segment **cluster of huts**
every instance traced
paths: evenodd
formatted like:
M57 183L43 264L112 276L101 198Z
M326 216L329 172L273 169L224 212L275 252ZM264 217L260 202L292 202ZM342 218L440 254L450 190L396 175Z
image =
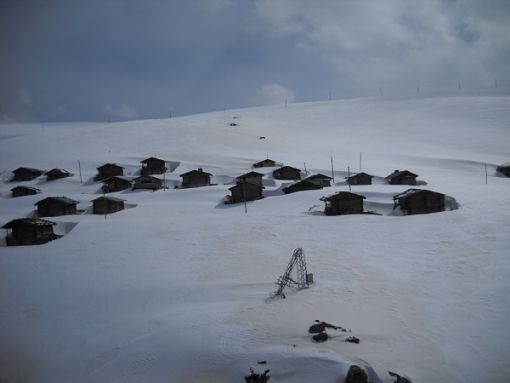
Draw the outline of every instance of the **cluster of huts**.
M165 160L153 157L141 161L140 177L124 177L124 168L114 163L107 163L98 167L95 180L101 182L104 195L92 200L92 213L104 215L118 212L125 208L125 200L105 194L130 189L142 189L157 190L165 187L164 180L153 175L165 174L168 169ZM55 223L42 218L73 214L77 214L77 201L63 196L44 198L36 203L38 218L24 218L12 220L2 227L7 230L7 245L27 245L44 243L59 237L52 231ZM272 173L273 179L296 181L281 190L286 194L309 190L317 190L331 186L332 177L322 174L314 174L302 179L302 173L300 169L278 163L268 158L253 164L253 168L277 167ZM394 207L399 208L406 214L421 214L445 211L445 195L434 191L411 188L394 196ZM264 185L263 180L264 175L254 170L236 177L234 186L229 188L231 195L226 197L225 202L230 204L257 200L263 198ZM341 191L320 199L325 203L324 214L329 215L359 214L364 212L363 200L367 197L348 191ZM47 171L26 167L21 167L13 171L12 181L29 181L44 175L50 181L74 175L64 169L56 168ZM200 168L179 175L182 179L180 188L191 188L211 185L212 174ZM418 175L407 170L396 170L384 178L387 183L393 185L417 185ZM348 185L370 185L374 176L362 172L345 177ZM12 188L12 198L41 193L39 188L18 185ZM497 168L498 172L510 177L510 164L504 164Z
M445 211L445 194L421 189L409 189L403 193L395 195L393 199L395 208L399 207L406 214L419 214ZM302 179L302 170L289 166L281 166L272 172L273 178L279 180L292 180L296 182L282 189L285 194L309 190L317 190L331 186L332 177L322 174L315 174ZM263 198L263 174L253 171L237 177L236 185L230 188L231 196L226 197L225 203L236 203L255 200ZM329 215L359 214L364 212L363 200L367 197L351 192L341 191L320 199L325 203L324 214ZM407 170L396 170L385 178L387 183L393 185L417 185L417 179L418 175ZM346 177L346 182L350 185L370 185L374 176L363 172ZM276 161L269 159L252 164L254 168L270 167L276 167Z

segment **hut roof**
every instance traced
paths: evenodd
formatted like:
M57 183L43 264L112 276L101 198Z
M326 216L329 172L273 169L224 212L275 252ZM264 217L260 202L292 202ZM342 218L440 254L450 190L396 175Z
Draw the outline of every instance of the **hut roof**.
M11 172L16 173L22 171L26 171L36 173L42 173L42 170L34 168L28 167L20 167L16 169Z
M401 170L395 170L395 171L386 177L384 178L389 179L401 176L407 176L418 177L418 175L407 170L399 171Z
M348 177L344 177L347 179L365 175L366 176L373 177L373 176L364 172L361 172L354 174ZM416 174L415 176L417 176ZM388 177L390 177L389 175Z
M13 188L12 187L11 191L20 190L29 190L37 192L40 192L40 189L34 187L22 186L17 186Z
M199 168L198 170L194 170L181 174L180 177L187 176L196 175L200 175L204 174L209 175L213 175L207 172L204 172L203 170Z
M165 160L154 157L150 157L146 159L145 159L139 162L141 162L141 163L158 162L165 162Z
M101 196L91 201L93 202L101 200L108 200L116 202L122 202L126 201L124 199L108 196Z
M121 176L112 176L107 178L101 181L104 183L106 183L115 179L117 179L125 181L132 182L134 178L135 177Z
M249 188L258 188L265 189L264 187L258 184L253 183L248 181L246 181L238 183L232 187L231 187L227 190L233 190L242 187L244 185Z
M300 172L301 170L297 168L292 167L287 165L281 167L280 168L275 170L275 171L279 171L285 169L289 169L294 170Z
M428 194L445 195L442 193L440 193L424 189L420 189L412 188L401 193L397 194L392 198L395 200L403 197L407 197L418 194Z
M149 175L144 175L134 178L133 181L135 182L139 180L146 179L156 180L157 181L162 182L162 179Z
M265 175L259 172L251 171L250 172L243 174L237 177L237 179L251 176L262 177Z
M68 205L73 205L79 203L79 201L74 200L64 196L62 197L48 197L35 203L34 205L38 205L44 202L57 202L62 203Z
M284 192L286 190L291 190L300 186L309 187L312 189L317 189L315 190L323 189L323 187L317 183L309 180L307 179L303 180L302 180L283 188Z
M54 222L39 218L21 218L19 219L15 219L9 222L2 226L2 228L9 229L20 226L51 226L57 224Z
M52 173L61 173L70 174L70 172L64 169L60 168L54 168L50 170L45 173L45 174Z
M254 165L261 165L267 162L277 163L275 162L277 161L267 158L265 159L260 161L253 164Z
M306 179L310 180L319 179L323 179L330 180L333 178L326 175L319 173L307 177Z
M101 169L107 167L115 167L123 169L125 168L114 163L107 163L102 165L98 167L97 168L97 169Z
M319 200L324 201L330 201L340 199L365 199L366 197L361 195L349 192L343 191L341 191L326 197L323 197Z

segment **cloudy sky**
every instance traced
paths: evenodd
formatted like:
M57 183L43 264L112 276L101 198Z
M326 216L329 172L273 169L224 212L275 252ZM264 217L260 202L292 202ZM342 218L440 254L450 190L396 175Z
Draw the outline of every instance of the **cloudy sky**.
M109 0L0 0L0 121L118 120L166 117L256 105L317 100L366 96L409 96L426 92L455 91L461 82L461 90L510 86L510 0L372 0Z

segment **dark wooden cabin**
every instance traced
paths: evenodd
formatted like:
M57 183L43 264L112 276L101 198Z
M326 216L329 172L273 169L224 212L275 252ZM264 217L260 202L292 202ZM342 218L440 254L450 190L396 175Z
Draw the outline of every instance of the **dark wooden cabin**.
M124 190L129 188L132 187L133 183L132 179L131 179L124 177L119 176L115 176L104 180L103 182L102 191L105 193L115 192Z
M30 245L43 244L60 237L53 232L53 227L56 223L46 220L38 218L22 218L13 220L1 227L7 230L6 244L9 246Z
M40 217L45 217L67 215L72 215L77 213L77 209L76 205L79 202L66 197L48 197L36 203L39 218Z
M393 197L395 207L399 207L406 215L421 214L440 212L445 210L445 195L437 192L421 189L408 189L407 191L398 194Z
M320 174L315 174L308 177L305 180L313 182L323 187L330 187L332 178L326 175L322 174L318 173Z
M261 199L263 198L263 186L259 184L255 184L250 182L245 181L241 181L234 186L228 189L231 191L231 195L227 202L228 203L237 203L247 201L251 201Z
M98 180L102 180L115 176L122 176L124 168L123 167L113 163L107 163L97 168L97 174L95 179Z
M510 163L506 163L499 166L498 166L496 170L507 177L510 177Z
M198 170L193 170L189 172L180 175L182 178L181 188L190 188L195 187L206 186L211 185L211 178L212 174L203 171L202 168L198 168Z
M385 178L387 180L389 184L398 185L416 185L416 179L418 175L406 170L402 171L396 170Z
M47 176L47 181L55 180L58 179L72 176L72 173L71 173L66 170L58 168L54 168L44 174Z
M254 171L251 171L240 176L236 179L237 183L242 182L246 182L257 185L262 186L263 186L263 176L265 175Z
M364 172L361 172L348 177L345 177L347 181L348 184L353 185L371 185L373 176L368 174Z
M300 173L301 173L300 169L288 166L284 166L280 168L273 171L273 176L275 179L282 180L297 180L301 179L301 177Z
M123 210L125 207L124 202L125 200L113 197L106 196L102 196L97 198L92 201L93 205L93 214L111 214Z
M269 167L275 167L276 165L276 161L272 160L268 158L268 159L263 160L258 162L254 164L253 165L254 168Z
M301 191L314 190L318 190L323 188L319 183L311 181L307 179L300 181L282 189L285 194L288 194Z
M34 179L42 175L43 171L39 169L32 168L26 167L20 167L11 172L14 174L14 175L11 181L29 181Z
M147 175L146 175L135 178L133 181L133 190L138 189L144 189L157 190L162 188L163 186L163 181L159 178Z
M363 213L363 201L366 197L356 194L348 192L342 191L329 196L320 199L325 202L325 215L331 215L356 214Z
M11 189L12 195L12 197L18 197L37 194L41 192L39 189L32 187L21 186L17 186Z
M164 174L167 170L166 163L164 160L153 157L150 157L140 162L142 163L141 175L161 174Z

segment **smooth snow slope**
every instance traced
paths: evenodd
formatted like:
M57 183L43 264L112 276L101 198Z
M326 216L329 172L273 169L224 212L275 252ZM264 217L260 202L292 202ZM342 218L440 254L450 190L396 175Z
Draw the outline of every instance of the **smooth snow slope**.
M510 378L510 212L510 179L495 175L496 166L510 159L510 96L471 96L401 100L363 99L237 110L170 119L104 124L100 123L0 125L0 224L34 213L34 203L47 196L63 195L78 200L85 214L52 218L69 231L63 238L42 246L6 247L3 233L0 253L0 382L242 382L250 367L272 370L271 382L341 382L351 362L374 367L373 381L389 382L387 369L411 376L414 382L508 382ZM363 171L384 177L396 169L408 169L420 175L427 188L455 197L460 206L458 210L419 216L391 216L393 195L408 188L382 184L352 187L354 192L365 194L367 207L384 215L323 216L321 197L347 188L343 181L348 169L358 171L361 151ZM214 175L215 186L185 190L127 191L112 194L136 206L106 217L86 214L101 185L92 181L97 166L109 161L125 166L127 175L135 175L140 161L150 155L167 159L175 169L164 177L169 185L178 184L180 174L200 166ZM222 205L233 179L267 156L300 169L330 174L330 156L334 157L336 186L322 190L282 195L281 182L266 176L265 199L248 203L248 215L242 205ZM294 248L302 246L316 282L309 290L287 293L287 299L266 303L278 275L282 274ZM10 171L21 165L49 169L59 166L75 173L73 177L46 183L44 177L18 184L38 186L43 194L10 199ZM343 342L346 334L332 331L333 339L323 344L313 344L306 331L316 318L349 328L362 341L359 345ZM82 161L83 185L78 174L77 160ZM485 183L484 163L488 168L488 184Z

